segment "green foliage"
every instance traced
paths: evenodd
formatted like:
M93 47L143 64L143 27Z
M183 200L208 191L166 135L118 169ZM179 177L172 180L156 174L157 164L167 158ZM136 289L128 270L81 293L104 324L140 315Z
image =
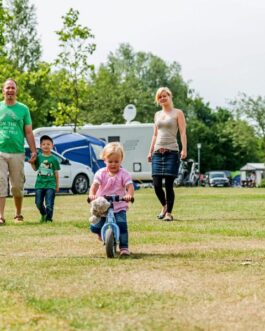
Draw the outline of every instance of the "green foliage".
M260 188L265 188L265 179L262 179L260 184L257 186Z
M90 71L95 67L88 63L88 56L94 52L96 45L90 42L94 37L89 28L81 26L78 22L79 16L79 12L71 8L63 18L63 28L59 31L56 32L59 37L61 52L58 56L55 62L56 68L61 79L58 83L62 86L64 91L68 91L68 94L57 100L57 112L55 109L50 112L52 116L56 115L55 123L59 124L68 123L73 123L76 129L77 124L82 122L80 116L82 108L83 98L83 93L82 89L85 81L87 81Z
M50 78L51 80L50 66L48 63L42 62L38 64L38 70L30 71L23 73L23 80L20 85L20 89L21 89L31 96L34 101L34 104L29 104L34 127L44 126L51 125L52 122L49 111L54 106L54 101L51 95ZM24 96L23 95L19 95L20 99Z
M56 109L52 109L50 112L50 113L55 119L54 124L57 125L62 125L72 123L72 119L76 118L79 115L80 111L80 110L75 107L75 105L66 105L65 103L59 102L57 105ZM78 125L78 121L76 124Z
M176 63L168 64L160 58L150 53L139 52L135 52L129 44L121 44L118 50L114 53L110 53L106 64L102 64L96 73L93 73L87 105L87 122L94 123L106 122L110 121L114 123L125 123L122 116L124 107L128 104L135 104L137 111L137 115L136 120L143 122L153 122L154 114L158 109L154 101L155 93L158 87L163 86L168 86L172 91L174 95L174 101L178 108L188 104L188 89L187 85L183 80L180 74L180 66ZM101 119L104 112L104 120Z
M263 159L260 150L260 141L255 135L253 128L249 124L244 121L234 119L230 111L219 107L214 113L207 105L204 105L201 99L195 99L189 107L187 131L188 139L188 156L197 160L197 142L202 143L201 156L201 166L202 172L219 169L234 170L238 169L248 162L259 162Z
M265 141L265 97L259 96L255 98L247 96L245 93L241 93L238 99L233 101L232 103L234 106L234 111L236 114L238 118L243 117L243 118L247 117L253 125L256 130L256 133L260 135Z
M37 23L36 20L36 13L35 6L29 4L29 0L8 0L7 3L8 4L7 9L10 19L6 21L5 28L5 34L6 42L5 47L9 59L11 60L15 67L22 71L30 70L31 71L36 70L41 56L41 47L36 28Z
M5 30L5 24L7 20L7 14L4 8L3 7L3 2L4 1L0 0L0 56L6 55L5 54L4 48L5 42L4 32Z
M63 28L59 31L56 32L59 37L60 45L59 45L62 51L58 56L55 62L58 67L61 67L69 73L70 80L76 81L81 78L86 78L90 70L94 68L91 64L88 63L88 55L93 53L95 51L96 45L89 40L95 38L88 27L83 27L78 23L79 15L79 11L75 10L71 8L66 14L66 15L62 17L63 21Z

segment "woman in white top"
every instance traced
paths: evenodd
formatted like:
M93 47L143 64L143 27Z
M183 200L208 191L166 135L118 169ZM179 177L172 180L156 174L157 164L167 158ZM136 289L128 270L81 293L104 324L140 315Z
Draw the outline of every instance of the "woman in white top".
M187 150L186 127L185 117L182 110L174 108L171 91L166 87L160 87L156 93L155 101L162 107L162 110L156 112L154 119L154 131L148 156L148 161L152 163L152 175L155 192L162 206L161 213L156 217L165 221L172 221L173 219L172 213L175 197L173 188L174 180L178 176L179 162L180 158L185 159L187 155ZM177 141L177 135L179 129L182 149L179 152L179 147ZM162 187L163 178L165 181L165 192Z

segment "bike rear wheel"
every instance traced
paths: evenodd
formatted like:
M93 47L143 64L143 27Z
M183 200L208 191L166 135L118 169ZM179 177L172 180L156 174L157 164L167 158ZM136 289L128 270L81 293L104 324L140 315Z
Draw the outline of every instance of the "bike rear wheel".
M114 258L116 255L116 244L113 231L111 227L109 228L108 228L106 232L105 239L106 253L108 258Z

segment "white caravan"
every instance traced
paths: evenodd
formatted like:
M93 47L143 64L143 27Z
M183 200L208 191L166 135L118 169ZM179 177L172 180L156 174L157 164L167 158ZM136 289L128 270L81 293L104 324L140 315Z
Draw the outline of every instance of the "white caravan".
M123 163L124 168L128 170L134 180L143 181L149 181L152 179L151 174L151 164L147 161L147 157L149 150L153 133L153 123L148 123L131 122L127 124L112 124L110 123L98 125L87 125L80 127L78 127L76 131L81 134L85 134L90 135L108 142L119 141L124 146L125 156ZM71 133L74 131L72 126L57 126L53 127L46 127L38 128L33 131L36 137L44 134L55 133Z

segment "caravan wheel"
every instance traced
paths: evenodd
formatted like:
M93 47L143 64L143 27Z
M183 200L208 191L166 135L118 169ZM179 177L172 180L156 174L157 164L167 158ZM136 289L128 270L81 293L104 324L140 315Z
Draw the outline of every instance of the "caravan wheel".
M75 178L73 182L72 188L72 192L75 194L84 194L88 191L89 185L89 181L86 175L84 174L78 174Z

